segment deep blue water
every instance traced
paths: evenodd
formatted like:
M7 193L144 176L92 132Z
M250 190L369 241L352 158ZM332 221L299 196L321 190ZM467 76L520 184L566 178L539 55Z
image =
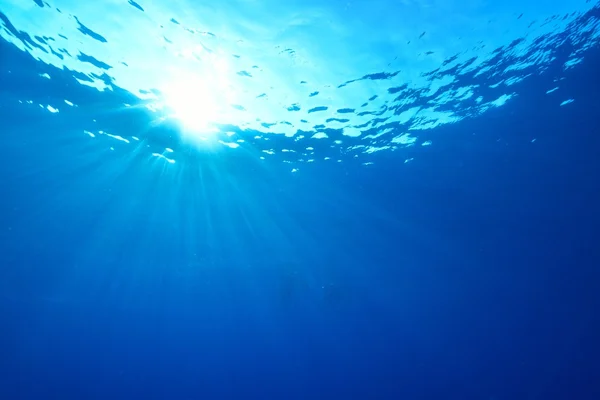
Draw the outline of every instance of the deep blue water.
M401 134L407 123L371 128L359 138L347 139L332 127L299 128L303 137L265 133L254 127L220 124L221 133L234 131L241 148L226 150L185 140L190 127L175 118L158 122L136 94L114 83L112 91L100 91L74 80L86 74L40 61L8 40L9 28L0 37L0 355L0 399L517 399L600 399L600 122L600 49L596 41L574 42L566 32L551 47L555 58L510 87L516 96L498 107L475 113L458 100L438 106L465 112L462 119L418 131L418 144L361 153L352 150L364 136L388 129ZM499 98L491 76L464 73L457 79L462 86L477 85L483 98ZM595 8L574 20L598 23L599 11ZM3 27L8 27L11 2L0 3ZM563 68L575 51L581 59L573 68ZM335 137L351 141L343 149L332 144ZM381 146L387 136L369 141L367 148ZM329 99L338 113L356 115ZM61 103L60 113L49 112L44 106ZM327 139L309 138L316 132L327 132ZM414 104L432 103L425 95ZM559 81L560 91L547 94ZM305 162L312 156L329 160ZM78 107L63 106L66 98ZM309 144L315 153L302 154Z

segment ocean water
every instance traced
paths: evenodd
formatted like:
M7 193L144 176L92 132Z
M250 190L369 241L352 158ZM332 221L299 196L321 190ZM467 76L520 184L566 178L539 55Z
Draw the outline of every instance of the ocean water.
M132 1L0 0L0 399L470 399L477 400L600 399L600 121L600 4L594 1L312 0Z

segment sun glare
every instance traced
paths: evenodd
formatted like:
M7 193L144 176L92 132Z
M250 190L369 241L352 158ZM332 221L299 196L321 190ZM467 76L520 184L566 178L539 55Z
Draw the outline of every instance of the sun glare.
M215 98L215 91L200 78L188 78L172 83L164 92L166 105L170 112L172 117L177 119L183 124L184 128L199 132L208 130L213 122L219 107Z
M221 63L213 62L209 68L205 68L197 73L179 71L171 74L171 78L162 90L164 106L170 118L178 120L182 126L182 135L187 138L195 140L208 138L217 131L215 124L230 123L229 119L233 110L234 94L232 86L226 77L227 70Z

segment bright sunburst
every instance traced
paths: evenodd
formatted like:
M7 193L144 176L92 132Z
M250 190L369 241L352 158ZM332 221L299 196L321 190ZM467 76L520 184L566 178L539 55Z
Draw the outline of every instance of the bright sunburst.
M171 71L170 78L162 89L164 106L169 117L178 120L182 125L182 134L188 139L195 140L208 138L217 131L215 124L231 123L230 119L233 110L232 106L235 96L232 86L227 77L228 71L226 63L214 56L210 56L208 64L196 72L190 68Z

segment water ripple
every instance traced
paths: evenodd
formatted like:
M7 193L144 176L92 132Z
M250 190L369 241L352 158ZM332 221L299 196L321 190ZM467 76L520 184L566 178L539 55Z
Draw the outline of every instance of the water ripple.
M534 75L541 74L560 61L564 72L583 62L585 51L597 45L600 29L599 6L588 1L573 1L559 6L550 1L519 3L512 1L489 7L452 1L406 2L378 1L333 2L325 6L312 1L287 3L232 0L208 8L186 0L167 2L105 2L101 5L70 0L40 1L4 0L0 5L0 37L41 62L69 72L79 84L104 92L127 93L120 109L136 108L151 114L154 125L174 120L179 124L180 139L166 138L167 146L151 150L151 155L175 164L179 139L202 146L208 141L232 152L251 145L263 159L278 154L287 162L341 161L346 156L357 157L366 165L371 164L370 154L416 146L431 146L436 140L420 137L424 131L473 117L503 105L519 94L519 84ZM130 146L144 137L139 133L87 129L89 139L103 137ZM66 98L63 103L39 105L51 113L80 106ZM555 77L556 86L547 88L547 94L559 92L561 76ZM572 103L574 99L557 100L557 106ZM567 56L561 53L567 43L571 51ZM21 97L23 106L32 100ZM51 73L39 75L52 80Z

